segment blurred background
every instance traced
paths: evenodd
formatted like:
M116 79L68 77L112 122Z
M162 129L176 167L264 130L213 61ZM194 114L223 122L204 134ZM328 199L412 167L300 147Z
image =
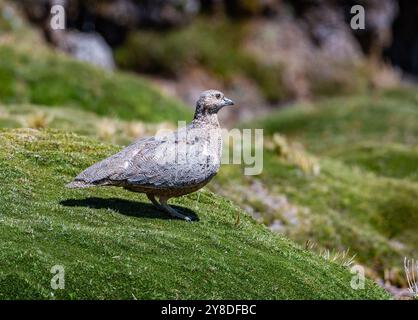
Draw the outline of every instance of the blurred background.
M124 145L142 135L153 134L161 127L174 127L177 120L191 119L195 101L201 91L211 88L220 89L240 106L220 113L222 125L230 127L263 128L265 133L264 170L260 176L244 176L238 166L225 166L210 188L230 199L272 230L287 236L307 249L316 251L326 259L349 265L355 261L367 266L367 274L398 296L407 295L402 258L418 256L418 94L416 85L418 70L418 2L402 0L293 0L153 0L26 0L12 1L0 0L0 128L23 127L66 130L95 137L103 141ZM51 6L61 4L66 10L66 30L52 30L50 26ZM365 8L365 29L354 30L350 27L351 7L359 4Z
M80 59L111 69L116 67L140 73L147 76L167 93L175 96L192 105L199 92L207 88L219 88L237 100L241 106L240 110L226 116L230 122L250 118L291 101L332 95L357 93L376 88L396 85L404 73L409 81L418 71L417 5L413 1L377 0L352 1L348 0L297 0L293 1L275 0L168 0L164 1L138 0L90 0L86 1L68 0L22 0L16 2L21 5L27 18L42 29L47 40L53 45ZM58 33L50 30L49 20L51 4L62 4L66 9L68 30ZM365 8L367 21L365 30L352 30L349 23L353 16L349 9L357 3Z

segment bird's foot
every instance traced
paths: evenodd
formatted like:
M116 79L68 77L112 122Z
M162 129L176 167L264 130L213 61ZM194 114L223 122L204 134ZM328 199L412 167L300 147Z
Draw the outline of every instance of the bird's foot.
M188 222L192 222L192 220L190 217L179 212L175 209L170 207L169 205L162 205L163 209L168 213L170 214L170 216L184 220Z
M167 204L167 199L162 197L160 199L160 207L171 216L177 218L184 220L188 222L192 222L192 218L179 212L175 209L171 207Z
M177 218L182 219L188 222L192 222L192 218L179 212L176 210L170 207L171 210L170 210L169 214L173 217Z

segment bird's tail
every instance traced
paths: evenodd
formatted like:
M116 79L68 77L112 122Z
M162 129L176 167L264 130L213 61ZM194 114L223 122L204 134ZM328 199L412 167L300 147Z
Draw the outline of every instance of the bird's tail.
M72 188L70 189L79 188L88 188L93 186L95 186L89 183L85 183L87 182L79 180L75 180L65 185L66 188Z

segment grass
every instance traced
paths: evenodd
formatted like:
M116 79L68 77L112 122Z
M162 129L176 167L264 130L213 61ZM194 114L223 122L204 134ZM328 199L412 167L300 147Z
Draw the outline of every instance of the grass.
M372 96L355 96L348 98L328 99L311 105L303 104L281 110L265 119L242 126L264 128L267 140L277 132L285 136L289 144L302 144L305 148L305 159L316 158L321 172L316 175L308 172L297 162L284 157L276 149L266 149L264 153L264 169L262 175L256 178L273 194L284 195L297 210L297 225L289 223L281 211L268 212L264 207L263 220L269 223L277 219L284 225L284 232L292 239L302 244L309 240L313 240L323 247L343 251L349 248L356 256L356 260L369 267L382 277L385 270L402 270L403 256L417 256L418 240L416 232L418 225L417 143L418 125L418 108L415 101L414 89L405 88L377 93ZM219 183L231 193L234 185L243 185L242 174L237 168L228 168L224 177L220 177ZM405 280L399 271L400 277L394 281L398 285L405 285ZM244 206L249 204L235 196L234 200ZM252 181L243 181L248 188Z
M385 91L371 95L360 95L349 97L343 97L323 100L315 104L302 104L287 108L270 115L267 119L262 119L246 126L263 128L265 133L270 135L277 132L284 134L290 139L300 142L310 151L321 154L325 154L339 148L344 148L355 143L376 142L381 145L385 143L401 143L409 146L418 144L418 128L417 124L418 118L418 110L416 102L412 98L416 89L412 88L395 91ZM399 92L395 96L393 92Z
M39 129L43 128L58 129L74 132L81 135L92 136L104 142L113 143L124 145L130 144L134 140L142 136L154 135L160 129L171 128L175 126L171 123L167 122L157 123L151 123L139 121L126 121L115 118L99 116L93 112L70 107L55 107L53 108L28 104L17 105L0 105L0 127L5 128L28 128Z
M268 141L277 131L285 135L287 155L275 148L266 148L263 175L253 178L244 177L237 166L224 166L211 189L221 192L241 206L260 214L266 224L281 221L284 233L299 245L269 231L227 200L206 191L176 200L175 204L192 209L199 215L200 221L191 225L168 219L148 205L142 196L115 189L67 190L62 186L85 167L117 150L116 146L100 144L97 140L55 131L5 130L0 134L0 238L0 298L232 298L289 299L370 298L388 298L385 293L368 281L366 290L354 291L349 286L351 276L347 269L327 260L350 248L356 259L381 275L386 269L400 268L404 257L417 255L418 193L416 164L417 154L417 96L413 88L398 88L374 94L323 100L314 104L295 105L245 126L264 128ZM23 23L0 19L0 25L6 24L6 33L0 32L0 127L57 128L95 137L107 142L127 144L139 134L152 134L159 122L190 118L191 114L183 105L161 94L143 79L124 73L109 73L75 61L41 44L40 37ZM164 32L165 38L154 41L161 34L145 31L133 36L118 54L119 59L126 59L128 67L143 71L167 72L175 75L191 62L202 66L227 83L241 75L253 79L271 102L282 99L288 95L282 84L280 68L267 68L239 49L246 26L221 22L209 24L201 20L176 33ZM50 267L60 263L66 267L66 290L53 292L50 288ZM255 181L259 181L273 199L284 196L288 203L279 209L272 208L250 188ZM307 240L315 241L322 256L302 249ZM314 163L321 171L310 169ZM303 144L305 148L295 147L294 143ZM209 36L202 39L203 30Z
M161 94L143 79L131 75L118 72L113 73L104 71L69 58L46 51L41 54L34 54L4 45L0 50L0 82L4 85L0 86L0 102L8 104L19 104L24 103L39 104L52 107L57 106L70 106L102 115L110 116L128 120L140 120L153 122L191 118L191 112L180 103Z
M415 231L418 226L418 185L412 182L379 176L333 159L323 158L319 159L320 174L316 176L304 173L300 167L281 158L267 149L264 154L264 167L262 175L256 178L272 195L285 196L292 207L296 209L292 222L286 213L291 210L286 206L275 209L254 206L255 201L265 202L263 196L257 197L257 195L245 196L245 192L250 192L254 179L242 179L242 172L236 167L227 167L218 178L219 190L243 207L253 207L260 214L263 222L270 224L277 220L284 225L282 232L302 245L308 240L313 240L323 248L341 251L348 249L356 256L356 261L363 264L382 276L385 269L401 269L403 256L415 256L417 252L418 237ZM404 284L402 276L397 284Z
M230 202L207 191L201 191L173 202L196 213L201 221L189 224L179 220L168 219L149 205L143 196L112 188L77 190L64 189L64 184L85 167L117 150L115 146L102 144L93 139L62 132L21 129L2 131L0 135L0 185L0 262L0 298L83 299L93 298L154 299L172 298L207 299L332 299L383 299L389 297L384 291L368 280L365 290L354 290L350 288L351 275L348 270L296 245L285 238L272 233ZM54 291L50 288L51 268L55 265L63 265L65 269L65 289Z
M224 166L210 189L231 199L244 208L250 208L261 214L261 221L269 225L277 220L284 224L283 232L302 246L307 240L313 240L323 249L342 251L349 249L356 256L356 260L382 275L386 269L401 269L403 256L415 256L418 240L414 231L418 225L418 210L415 160L416 152L414 148L401 143L404 136L402 132L388 135L395 142L377 143L372 140L385 136L385 130L414 130L413 123L407 129L396 126L390 128L388 123L380 123L376 129L365 124L372 121L366 118L365 114L379 118L379 105L368 104L366 97L353 97L353 101L362 101L361 107L347 108L343 115L336 111L336 119L332 120L328 112L323 114L330 122L341 123L341 129L335 130L333 135L323 135L319 129L315 131L303 123L300 130L293 129L292 133L284 137L287 151L269 148L264 151L264 169L262 175L252 178L244 177L238 166ZM8 127L22 127L21 120L40 113L50 120L46 128L59 128L99 138L103 141L126 145L136 138L127 132L130 122L100 117L93 113L69 108L52 108L30 105L0 107L0 122L8 123ZM284 196L297 211L295 224L286 215L287 208L272 209L265 205L265 199L250 191L254 179L261 182L273 196ZM289 140L306 142L304 128L321 137L310 153L299 147L295 148ZM290 111L305 113L305 107L296 106L294 111L286 109L275 115L280 125L291 122L284 122L280 116L286 117ZM356 116L364 122L364 131L343 131L351 123L360 123ZM392 122L395 116L390 116L389 100L385 99L382 109L387 120ZM107 128L114 128L113 135L102 135L100 123ZM374 108L374 112L357 112L368 106ZM309 168L313 164L321 170L317 175ZM332 137L338 141L345 139L351 144L335 143ZM271 123L265 126L267 133L273 132ZM366 136L371 137L363 144L357 141ZM397 284L404 285L404 278L400 276ZM322 147L320 141L330 146L328 150ZM265 138L267 147L270 139L268 133ZM411 110L412 106L403 105L406 110ZM408 124L406 117L398 120ZM316 108L323 108L323 104L317 104ZM345 117L353 119L348 121Z
M383 145L376 143L359 143L347 148L335 150L331 154L333 158L341 159L347 164L360 167L368 171L374 172L377 175L399 179L404 179L418 182L418 169L417 165L418 161L418 148L411 146L405 146L404 144L388 143Z

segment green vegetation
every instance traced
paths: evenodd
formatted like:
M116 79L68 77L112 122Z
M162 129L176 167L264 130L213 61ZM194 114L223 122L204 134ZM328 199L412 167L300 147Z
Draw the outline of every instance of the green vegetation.
M411 147L400 144L379 144L368 143L364 144L356 144L351 147L347 147L344 151L343 149L334 150L331 157L343 160L345 163L361 167L378 175L388 177L411 180L418 182L418 151L417 147Z
M5 128L29 128L40 129L44 128L59 129L74 132L83 135L96 137L102 141L126 145L141 136L148 135L154 135L160 129L168 129L173 127L174 125L170 123L150 123L139 121L126 121L113 118L100 116L92 112L70 107L49 107L26 104L20 105L0 105L0 127Z
M282 155L279 149L273 148L266 149L264 155L264 169L262 175L256 178L273 194L286 196L291 205L297 207L296 223L289 222L284 213L279 209L269 215L265 207L260 211L264 221L270 223L277 219L283 224L284 232L292 239L302 244L311 239L323 247L342 251L348 248L356 255L356 260L378 272L382 276L385 269L401 271L403 256L416 256L418 252L418 201L417 164L418 108L414 100L417 96L411 88L395 91L382 92L373 96L359 96L325 100L312 105L301 105L281 110L263 120L257 121L249 126L265 129L267 143L275 132L279 132L287 137L291 149L300 148L301 142L308 151L299 151L300 157L292 161ZM236 168L228 168L218 182L232 193L233 186L242 184L242 173ZM321 173L314 174L305 170L303 163L315 157ZM232 198L242 205L249 205L236 196ZM404 285L404 280L401 275L396 281ZM250 179L246 181L247 188L253 183Z
M403 256L415 256L418 240L415 230L418 226L418 193L416 161L417 157L416 147L409 146L416 128L413 104L398 102L398 98L354 97L350 99L333 99L310 106L297 106L293 109L285 109L268 118L265 123L258 123L251 126L267 128L266 147L274 131L274 122L277 122L277 131L286 133L287 137L297 143L302 141L309 152L301 150L298 157L285 158L277 149L266 149L264 153L264 167L263 174L254 178L244 177L238 166L223 166L213 185L208 186L214 191L220 192L243 207L249 207L261 214L261 221L269 225L278 220L284 225L283 232L291 239L302 245L308 240L314 241L322 248L343 251L349 248L359 262L382 274L387 268L401 270ZM58 128L96 137L102 140L126 145L136 138L129 131L131 122L106 119L89 112L67 108L56 108L28 106L5 106L0 109L0 122L9 127L27 126L24 120L40 113L50 120L45 127ZM285 196L291 205L298 209L293 223L286 215L286 209L269 209L262 197L247 197L242 195L243 191L251 193L251 185L255 180L261 182L273 196ZM310 162L318 164L320 172L317 176L309 171ZM102 133L102 128L116 128L111 135ZM402 285L404 280L401 275L397 281ZM296 148L290 143L289 152ZM394 120L405 125L398 126Z
M272 233L230 202L207 191L203 191L173 201L185 210L193 210L201 220L190 224L180 220L173 220L156 211L143 196L119 189L101 188L82 190L67 190L63 185L86 166L116 151L116 147L99 143L95 140L68 133L23 129L17 130L3 130L0 135L0 185L0 248L0 298L54 298L85 299L89 298L162 299L166 298L281 299L354 299L388 299L388 294L368 280L365 290L354 290L350 288L351 274L347 269L300 248L284 238ZM65 289L54 291L50 288L51 268L55 265L63 265L65 269Z
M186 211L193 210L201 220L193 225L170 219L150 206L143 196L112 188L80 190L67 190L63 186L82 169L117 150L117 146L100 143L96 140L126 145L139 135L153 134L160 122L191 118L191 113L182 104L162 95L145 80L128 74L106 72L73 60L46 47L35 32L17 20L4 20L1 15L0 23L9 33L0 33L0 128L58 128L64 131L13 130L5 129L0 133L0 235L1 239L0 298L139 298L247 298L272 299L387 298L387 293L368 281L366 290L355 291L350 288L351 275L347 269L302 247L308 239L333 252L344 252L348 247L360 262L381 274L386 269L401 266L403 255L416 256L418 246L418 191L416 161L418 157L417 96L413 89L399 88L369 96L355 96L321 101L313 105L299 105L282 110L249 126L265 128L267 142L264 157L264 173L257 177L244 177L238 166L224 166L211 188L260 215L260 219L269 225L279 222L283 233L299 245L271 232L229 201L205 190L174 201ZM127 68L178 75L190 62L209 71L227 84L235 77L243 76L254 80L270 102L284 99L289 96L282 82L281 67L264 66L242 50L241 45L247 27L242 24L200 20L178 32L162 31L164 38L158 33L146 31L133 35L118 53L118 58ZM66 290L53 292L50 288L51 267L58 264L66 267ZM338 92L337 87L351 90L341 75L341 83L315 83L313 90L326 93ZM269 192L267 196L254 190L257 182ZM278 132L285 134L281 145L273 136Z
M387 91L368 96L359 96L335 98L324 100L312 105L306 104L293 106L282 110L250 125L259 128L264 128L265 133L270 134L277 132L284 134L292 140L300 142L309 150L316 153L324 154L331 153L335 150L351 146L355 143L375 142L382 146L387 143L400 143L410 145L418 144L418 109L417 105L418 99L415 88Z
M349 249L356 256L356 260L383 275L383 271L390 268L401 269L403 256L415 256L417 252L418 237L415 231L418 226L418 184L410 182L382 177L325 157L318 162L322 172L316 176L304 173L298 165L290 163L274 153L266 151L264 155L264 167L263 174L256 178L274 195L284 195L292 206L297 209L292 220L288 220L287 207L275 209L271 214L266 207L261 206L258 211L265 223L269 224L277 220L283 224L283 232L292 239L302 244L310 240L325 248L342 251ZM254 208L254 200L244 198L240 195L233 195L237 185L250 190L253 179L243 180L241 172L236 168L225 168L218 179L222 192L243 206L249 205ZM264 202L263 196L258 201Z
M25 50L21 50L4 45L0 50L0 81L2 85L0 89L0 102L7 103L25 103L40 104L48 106L70 106L94 112L100 115L113 116L128 120L161 121L165 120L190 119L191 113L181 104L165 97L144 80L128 74L106 72L85 64L73 60L61 55L54 54L46 50L41 50L42 54L30 53Z
M271 66L263 65L242 49L242 41L246 31L245 25L225 21L221 19L216 21L202 19L180 30L168 31L139 31L130 36L125 45L117 51L116 58L120 66L126 68L144 72L153 72L174 75L178 75L186 69L194 65L202 66L219 78L229 84L236 76L245 76L255 81L264 95L269 101L273 102L285 99L288 94L282 81L282 70L279 65Z
M305 71L306 73L307 80L310 86L312 94L316 97L326 97L347 96L355 94L367 94L373 86L373 76L378 72L366 61L358 61L355 63L349 61L345 62L334 62L322 57L323 60L316 66L312 66L312 68ZM325 68L331 68L333 72L323 72Z

